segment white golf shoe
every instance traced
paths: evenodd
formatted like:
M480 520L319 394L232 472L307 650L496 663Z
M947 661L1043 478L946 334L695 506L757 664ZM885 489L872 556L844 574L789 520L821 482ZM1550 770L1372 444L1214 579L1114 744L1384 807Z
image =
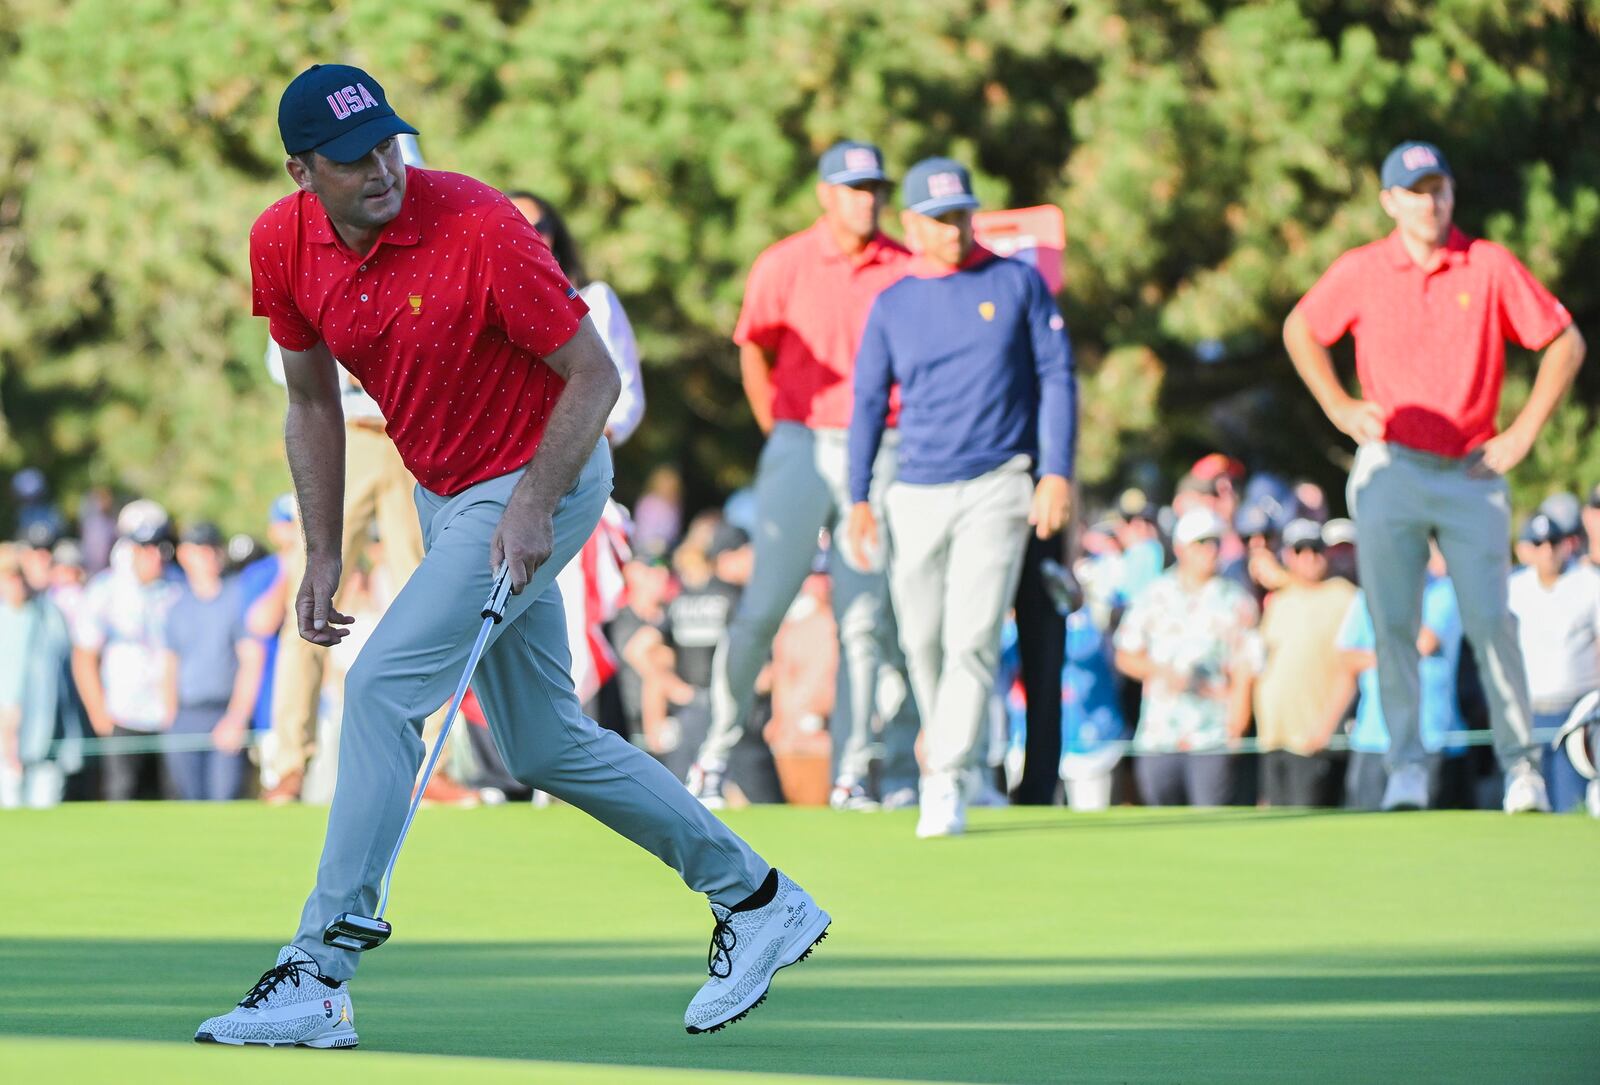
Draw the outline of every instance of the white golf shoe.
M1540 773L1530 765L1525 764L1512 769L1503 795L1503 809L1506 814L1549 813L1551 809L1544 779Z
M295 946L284 946L274 967L265 973L230 1013L204 1020L194 1036L196 1042L232 1045L293 1046L316 1048L356 1048L358 1041L347 984L323 979L314 959Z
M763 906L737 911L712 903L711 908L716 921L707 962L710 978L691 1001L685 1013L684 1024L690 1034L714 1032L742 1018L764 1000L776 971L805 959L827 933L832 918L804 890L776 869L777 887L772 900Z
M1399 811L1424 810L1428 808L1428 780L1425 768L1419 765L1404 765L1389 774L1380 809L1385 812Z
M966 826L966 805L959 776L942 776L923 778L920 796L920 812L915 832L917 837L923 839L964 834Z

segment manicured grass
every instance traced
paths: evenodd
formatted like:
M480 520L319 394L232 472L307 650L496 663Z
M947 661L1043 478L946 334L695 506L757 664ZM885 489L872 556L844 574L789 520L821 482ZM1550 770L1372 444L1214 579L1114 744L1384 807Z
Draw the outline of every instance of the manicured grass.
M352 988L363 1046L355 1052L214 1050L188 1042L199 1019L227 1009L271 961L293 927L313 872L326 810L242 805L78 807L0 817L0 1080L263 1083L331 1071L360 1081L714 1083L769 1079L1006 1082L1592 1082L1600 1064L1600 824L1579 817L1510 819L1498 814L1362 815L1128 810L1093 816L1030 810L978 812L966 838L916 842L911 817L764 808L728 815L757 848L802 881L835 916L833 934L807 963L780 974L768 1003L728 1031L694 1038L682 1032L681 1011L702 977L710 913L667 869L571 809L426 810L406 847L389 911L396 937L368 957Z

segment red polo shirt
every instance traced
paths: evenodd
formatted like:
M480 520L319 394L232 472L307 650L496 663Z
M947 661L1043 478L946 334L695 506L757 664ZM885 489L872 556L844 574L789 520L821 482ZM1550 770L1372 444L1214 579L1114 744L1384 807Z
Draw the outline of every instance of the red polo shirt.
M1388 411L1386 440L1443 456L1460 457L1494 436L1504 369L1506 340L1531 350L1542 349L1571 323L1570 314L1505 247L1452 230L1447 243L1427 270L1412 261L1397 233L1341 255L1297 305L1315 339L1328 347L1349 331L1354 335L1358 375L1364 396Z
M754 344L773 354L774 420L798 422L812 428L848 428L852 409L854 360L866 318L878 293L904 276L911 255L904 245L880 233L856 256L844 254L822 220L810 227L770 246L757 259L750 272L734 340L740 344ZM890 425L898 411L898 388L891 403Z
M315 197L300 190L270 206L255 223L250 238L254 314L268 317L271 335L284 349L307 350L321 340L377 402L405 465L425 488L446 496L525 466L533 456L564 381L541 360L570 340L587 311L535 229L501 193L467 176L409 167L402 209L367 254L347 249Z

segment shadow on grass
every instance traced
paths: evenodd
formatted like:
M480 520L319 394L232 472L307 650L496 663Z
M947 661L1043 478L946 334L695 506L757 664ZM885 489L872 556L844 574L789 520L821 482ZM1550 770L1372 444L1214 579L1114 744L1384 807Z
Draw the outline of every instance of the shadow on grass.
M1140 958L882 958L819 955L777 979L772 1000L748 1020L713 1036L687 1037L680 1027L682 1007L697 985L698 946L687 943L395 943L367 961L352 988L364 1047L390 1051L649 1066L986 1082L1141 1081L1579 1080L1600 1053L1592 1023L1600 1002L1600 954L1477 953L1389 954L1321 949L1303 954ZM228 1008L274 956L275 947L244 943L0 939L0 1034L187 1041L200 1019Z

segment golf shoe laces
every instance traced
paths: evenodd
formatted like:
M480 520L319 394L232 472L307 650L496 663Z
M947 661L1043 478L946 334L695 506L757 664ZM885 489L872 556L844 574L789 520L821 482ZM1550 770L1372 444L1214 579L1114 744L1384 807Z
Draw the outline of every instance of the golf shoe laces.
M737 935L727 918L718 918L713 930L708 955L708 972L712 977L724 979L731 975L732 967L731 954L737 944ZM720 963L722 970L718 968Z
M238 1005L247 1008L256 1008L287 980L296 987L300 986L302 972L320 980L319 974L312 965L304 961L291 961L273 967L265 972Z

